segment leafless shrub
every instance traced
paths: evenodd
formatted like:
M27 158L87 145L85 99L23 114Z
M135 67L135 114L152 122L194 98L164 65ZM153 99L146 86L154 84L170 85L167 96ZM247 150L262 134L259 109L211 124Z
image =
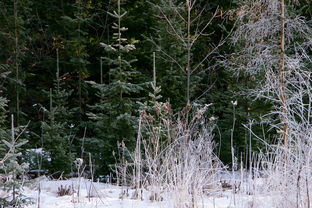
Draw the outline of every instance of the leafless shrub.
M69 186L65 185L66 186L61 185L62 186L58 187L57 195L60 196L71 195L73 194L73 190L72 186Z
M258 171L262 173L262 182L253 184L255 193L271 193L274 197L274 207L310 207L311 170L310 163L312 143L311 122L312 83L310 66L312 62L309 55L312 45L312 29L305 18L295 14L293 9L287 10L289 4L285 4L283 0L245 0L238 12L238 27L232 39L234 45L240 45L241 49L231 56L225 61L234 73L245 73L258 79L258 88L246 92L256 98L265 99L274 105L271 112L267 114L265 118L270 119L270 128L275 130L279 133L276 144L268 144L255 134L252 134L266 144L266 149L258 157L260 166Z
M176 116L172 115L172 111L168 107L168 103L162 103L156 108L159 113L153 120L147 112L141 114L142 129L141 136L142 145L141 156L142 160L136 160L135 154L129 155L133 160L126 163L128 167L130 163L134 167L140 167L142 175L138 176L136 171L132 171L132 184L136 184L139 177L141 186L151 192L150 199L153 201L163 201L163 192L170 193L174 201L176 207L182 208L191 206L197 207L201 197L208 193L207 186L211 192L219 188L216 178L216 173L221 170L221 163L214 153L215 144L212 140L213 137L212 132L213 126L206 120L204 115L209 105L203 107L196 110L194 106L190 106ZM192 108L194 108L194 113L192 113ZM126 174L127 178L130 175Z

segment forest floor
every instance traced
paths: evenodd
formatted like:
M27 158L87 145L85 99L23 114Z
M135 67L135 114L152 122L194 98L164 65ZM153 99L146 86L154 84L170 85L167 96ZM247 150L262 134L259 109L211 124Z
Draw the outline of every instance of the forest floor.
M168 208L181 207L177 204L177 200L174 200L175 196L169 193L162 193L163 200L158 202L154 202L149 199L151 194L147 191L144 190L141 199L133 199L133 197L135 190L131 189L127 190L129 195L123 199L120 199L120 195L123 191L123 187L102 183L91 183L88 179L83 179L73 178L75 179L63 180L53 180L42 179L24 188L24 195L32 199L32 204L27 206L27 208L108 208ZM217 191L215 191L211 194L204 195L197 199L197 207L208 208L248 208L273 207L272 197L265 195L239 194L236 193L230 188ZM58 191L61 186L66 189L72 190L71 191L70 195L59 196ZM192 207L191 204L183 207ZM87 197L90 192L92 197Z

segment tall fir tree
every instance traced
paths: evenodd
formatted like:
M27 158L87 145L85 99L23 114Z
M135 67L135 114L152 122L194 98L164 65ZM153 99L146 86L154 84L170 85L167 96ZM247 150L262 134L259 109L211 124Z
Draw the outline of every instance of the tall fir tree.
M90 144L97 145L102 151L98 153L95 157L99 160L105 161L103 167L107 168L108 165L114 163L113 151L117 152L117 143L122 141L129 145L134 145L137 124L138 106L136 103L140 96L139 92L143 89L141 84L135 81L139 79L140 73L135 70L131 65L135 60L128 56L135 49L135 45L121 35L128 30L126 27L122 26L122 20L127 12L124 12L121 7L121 0L116 1L117 10L112 12L108 12L109 15L117 21L112 25L113 37L110 44L101 43L108 56L103 57L104 63L109 68L108 74L109 78L107 82L98 84L99 83L91 82L92 86L97 89L97 95L99 102L92 106L90 106L90 113L88 113L90 119L94 120L93 129L97 139L90 139Z
M59 50L60 45L56 43L56 58L57 56L56 65L56 76L53 89L46 93L49 97L50 101L49 106L49 110L45 109L48 114L49 120L43 121L41 126L42 132L41 138L42 142L42 146L46 153L47 153L51 160L47 167L50 171L55 172L68 174L69 173L73 173L73 161L77 154L75 146L79 142L76 136L78 123L74 122L75 109L69 109L68 104L69 98L73 91L64 88L64 83L61 82L62 76L61 75L59 61Z
M19 138L27 126L23 127L21 126L17 128L14 125L14 116L12 113L11 118L11 129L6 129L1 126L0 134L2 139L0 145L0 175L1 181L0 186L0 190L4 191L0 199L0 205L7 207L17 207L19 208L24 207L25 204L30 201L24 196L22 192L25 181L25 173L28 168L28 164L20 161L21 151L21 147L27 143L27 140L23 140ZM3 105L2 101L0 101L0 105Z
M27 49L27 36L28 32L27 26L29 22L31 11L31 1L13 0L15 1L0 1L0 11L1 9L0 17L1 29L0 38L3 49L0 56L0 60L7 64L13 73L10 74L11 80L7 88L15 94L11 93L8 98L10 102L9 108L11 113L15 114L15 121L17 125L20 123L23 113L21 109L23 99L21 99L25 94L25 87L22 81L25 79L26 69L23 68L23 61L25 58L25 53Z
M77 115L80 121L84 113L85 99L87 93L86 86L84 80L89 77L89 73L87 69L87 65L89 64L88 58L89 56L87 51L88 37L88 33L86 30L86 26L92 18L88 11L88 6L89 2L78 0L73 5L73 15L68 14L62 17L67 36L64 42L65 48L68 52L68 56L69 60L68 65L71 68L70 75L76 83L72 83L74 86L74 93L78 98L78 100L75 99L73 100L77 106Z

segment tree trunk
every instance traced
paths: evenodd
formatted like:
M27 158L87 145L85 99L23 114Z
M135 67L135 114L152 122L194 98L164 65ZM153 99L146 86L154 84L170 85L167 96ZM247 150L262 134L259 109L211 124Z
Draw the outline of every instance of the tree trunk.
M15 61L14 59L15 64L15 68L16 84L16 123L17 127L19 125L20 113L20 105L19 96L20 98L19 89L19 45L18 32L17 27L18 29L17 22L18 14L17 5L17 1L15 0L14 3L14 27L15 45Z
M280 97L282 104L282 113L283 133L283 140L285 149L287 150L288 144L288 134L289 128L287 118L287 108L286 104L285 83L286 85L285 76L285 0L280 0L281 8L281 26L280 47L280 66L279 75L280 93ZM285 155L285 163L287 160L287 152Z

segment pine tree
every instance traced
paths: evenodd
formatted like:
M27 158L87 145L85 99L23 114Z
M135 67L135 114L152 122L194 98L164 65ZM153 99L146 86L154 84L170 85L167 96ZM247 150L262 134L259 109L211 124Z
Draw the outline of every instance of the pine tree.
M123 141L127 144L132 144L135 140L135 128L137 125L137 114L138 106L136 102L139 98L139 92L143 89L141 84L136 82L136 81L140 75L131 65L136 60L132 59L128 56L135 47L135 46L121 35L128 30L126 27L122 26L122 20L127 12L122 11L120 0L117 0L117 11L109 12L108 13L112 18L116 20L112 27L114 32L111 44L100 43L109 56L103 57L104 64L110 68L108 74L109 78L107 82L102 84L91 82L93 87L97 89L97 97L99 98L99 102L90 107L91 112L88 115L90 119L94 120L93 128L97 139L96 141L89 141L103 148L102 153L96 156L100 160L105 161L104 166L113 163L114 159L111 154L114 149L116 153L117 145L117 141Z
M136 145L134 161L135 165L135 180L134 184L137 189L141 187L143 179L141 173L145 168L150 178L148 179L151 187L151 198L156 201L161 200L161 189L160 185L162 180L159 171L162 164L160 155L171 143L171 134L170 130L172 123L172 118L173 114L170 102L161 102L162 95L161 94L161 86L157 86L156 67L156 54L154 51L153 56L153 80L151 83L151 88L148 101L141 103L140 117L139 122L138 135Z
M92 17L88 12L87 8L89 3L79 0L73 5L73 17L70 15L63 16L62 18L64 25L68 38L64 41L65 47L68 51L69 65L72 69L70 73L73 78L78 81L76 82L75 87L77 94L78 100L75 100L77 107L77 115L81 121L82 118L85 104L84 98L86 93L86 86L84 80L89 77L89 73L87 69L87 65L89 64L88 58L89 56L87 50L88 37L88 33L86 30L86 25L90 22Z
M73 163L75 156L74 140L76 139L76 131L75 124L70 122L73 116L73 112L67 108L68 102L67 104L68 96L71 94L65 90L61 89L57 94L55 91L50 90L50 109L46 110L50 120L43 121L41 126L43 134L42 137L43 144L43 148L48 155L51 160L49 166L43 168L47 168L52 172L63 173L67 174L69 173L73 173Z
M4 96L1 90L0 99L0 136L1 140L0 145L0 179L1 177L0 188L1 193L0 202L0 206L11 207L15 206L20 207L25 202L21 194L21 190L23 181L16 178L17 174L23 174L28 166L25 164L20 164L18 160L19 154L18 150L26 141L21 142L17 141L17 138L15 138L15 129L14 127L13 114L11 123L12 127L11 131L7 127L7 114L8 100ZM9 73L9 69L8 65L0 64L0 84L2 87L5 80L6 80Z
M23 114L21 108L22 104L21 102L21 98L24 93L25 89L23 85L23 81L25 77L26 70L22 68L22 64L25 57L25 52L27 49L27 42L26 37L28 32L26 28L29 18L29 14L31 10L31 2L29 1L13 0L15 1L0 1L0 11L1 9L0 20L1 26L0 31L1 31L0 35L1 45L3 45L5 50L1 53L0 58L3 62L3 63L7 63L12 72L10 76L12 81L9 86L9 90L11 90L15 92L13 97L13 93L8 97L10 101L10 112L16 115L16 124L18 125Z
M23 186L25 182L24 176L26 171L28 167L28 163L20 163L19 158L21 155L20 149L23 145L27 143L27 140L21 140L17 135L21 135L21 131L25 131L25 128L14 128L14 117L12 114L11 119L11 131L3 129L2 128L0 134L3 139L0 145L0 179L1 177L0 189L4 195L0 199L0 204L6 207L23 207L29 201L22 193Z
M78 143L76 141L77 126L78 124L74 122L74 109L68 109L68 100L72 93L72 90L68 90L64 88L63 83L60 82L62 76L60 76L59 53L60 45L56 44L56 52L57 56L56 65L56 78L54 82L54 88L45 94L49 95L50 103L49 110L45 109L47 112L49 120L43 121L41 126L43 134L42 137L43 144L43 148L48 154L51 160L49 167L47 167L50 171L55 172L62 172L66 174L73 173L73 162L76 154L74 142Z

